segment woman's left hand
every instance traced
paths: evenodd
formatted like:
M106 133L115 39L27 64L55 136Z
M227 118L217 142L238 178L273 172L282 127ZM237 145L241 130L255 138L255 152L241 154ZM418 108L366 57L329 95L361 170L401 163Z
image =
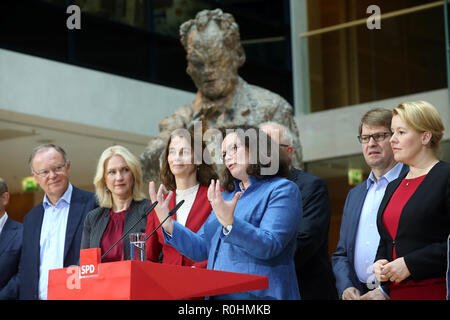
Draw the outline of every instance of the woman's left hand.
M234 211L238 200L242 193L243 192L237 192L231 201L225 201L222 196L220 188L220 182L218 179L217 181L211 180L211 183L208 189L208 194L207 192L208 199L214 211L216 216L221 224L225 227L233 224L234 220Z
M401 257L383 266L381 273L381 275L383 275L385 279L389 280L389 281L398 283L409 277L411 274L408 268L407 267L403 257Z
M161 184L156 194L155 183L152 181L150 181L149 186L149 195L152 202L158 201L157 205L154 209L158 218L160 222L164 221L167 217L169 210L168 206L173 193L171 190L165 200L162 192L165 190L165 185ZM173 226L173 219L167 219L165 223L161 226L170 234L172 234Z

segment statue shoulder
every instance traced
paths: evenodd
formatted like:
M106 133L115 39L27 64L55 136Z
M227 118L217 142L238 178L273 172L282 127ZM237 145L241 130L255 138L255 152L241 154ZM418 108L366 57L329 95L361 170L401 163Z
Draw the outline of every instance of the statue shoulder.
M191 121L193 114L193 104L191 103L181 107L176 110L169 116L161 120L159 124L159 128L160 132L167 131L171 131L175 129L180 128L186 127Z
M259 108L280 109L280 108L288 112L292 112L293 111L292 107L283 97L276 93L264 88L260 87L256 85L250 84L242 80L242 83L240 87L241 91L241 95L243 94L251 103L255 107Z

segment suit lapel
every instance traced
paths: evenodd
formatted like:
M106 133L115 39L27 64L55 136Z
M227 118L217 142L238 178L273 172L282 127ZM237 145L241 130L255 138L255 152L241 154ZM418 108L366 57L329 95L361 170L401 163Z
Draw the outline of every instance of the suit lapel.
M383 213L386 208L386 207L390 200L393 195L394 191L396 190L403 179L403 178L399 179L396 179L396 180L392 182L392 184L389 189L386 189L385 195L383 198L378 211L379 212Z
M35 267L39 270L40 260L40 238L42 226L43 221L44 211L43 203L41 202L38 207L37 210L36 216L34 217L35 221L30 221L29 225L33 226L29 231L30 242L32 245L33 249L31 250L35 255L35 262L37 263ZM25 234L24 234L24 240L29 236Z
M74 187L73 188L70 205L69 209L65 240L64 253L64 262L68 251L71 246L74 236L77 230L83 215L82 212L85 205L79 196L78 189Z
M109 222L110 218L110 210L112 209L107 208L103 208L99 219L94 232L92 232L93 236L92 242L94 243L97 248L101 248L101 240Z
M196 225L195 217L197 212L200 214L202 204L199 200L203 195L207 189L204 188L200 185L197 192L192 206L189 212L185 225L188 228L192 230ZM192 211L195 214L191 214Z
M0 234L0 257L4 251L9 247L9 245L13 239L16 232L15 230L16 228L15 227L11 225L11 218L8 217L1 233Z
M368 191L367 186L367 180L360 185L360 190L357 191L356 198L354 203L354 207L352 209L355 213L353 216L351 228L350 230L353 230L351 242L354 245L356 241L356 236L358 229L360 218L365 200Z
M169 202L169 207L168 205L169 210L171 210L175 207L176 203L176 190L173 190L173 195ZM172 219L176 220L177 222L177 213L175 213L172 217Z
M398 178L397 179L392 181L388 186L385 192L385 194L379 207L377 215L377 223L378 225L382 225L382 219L384 211L386 208L395 191L398 187L405 176L406 176L407 172L406 172ZM381 228L381 232L383 232L383 235L388 238L392 240L393 240L390 235L385 228Z

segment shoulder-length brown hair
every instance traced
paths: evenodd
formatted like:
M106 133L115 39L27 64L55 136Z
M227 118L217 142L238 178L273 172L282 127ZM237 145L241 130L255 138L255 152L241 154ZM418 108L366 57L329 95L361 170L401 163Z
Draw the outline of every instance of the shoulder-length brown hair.
M250 135L245 134L243 135L237 134L238 137L244 145L247 150L250 150L250 143L252 142L252 148L256 148L256 152L254 152L256 157L248 166L246 172L248 175L257 179L261 179L273 177L288 177L290 170L290 162L286 153L280 150L279 144L263 131L253 126L247 125L241 125L221 130L224 139L226 135L238 130L245 133L253 130L256 134L257 144L255 141L250 141ZM235 187L234 182L236 179L231 174L227 167L225 165L222 174L222 187L226 190L230 192L234 191ZM267 161L267 158L272 159L272 156L278 157L279 163L278 168L271 174L262 174L264 168L269 168L273 165L272 161ZM268 150L262 150L260 145L264 145L264 141ZM253 158L251 154L249 158Z
M171 171L168 161L169 148L173 137L180 136L186 138L190 143L193 156L193 159L201 159L201 163L196 164L197 169L196 178L200 185L205 186L209 186L211 179L218 179L218 176L213 165L209 158L205 161L204 157L209 157L209 153L201 136L195 138L201 139L201 143L202 147L200 151L193 148L194 144L194 133L192 130L184 129L176 129L170 136L164 151L160 173L160 182L169 190L176 190L176 184L175 177Z

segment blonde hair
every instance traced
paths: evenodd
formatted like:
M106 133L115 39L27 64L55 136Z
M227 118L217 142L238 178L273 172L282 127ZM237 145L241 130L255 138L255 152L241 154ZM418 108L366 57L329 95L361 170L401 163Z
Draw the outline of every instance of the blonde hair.
M93 181L95 188L95 192L100 206L106 208L112 208L113 202L111 192L107 190L105 180L105 164L112 156L117 155L121 156L125 160L133 175L134 179L133 192L132 196L134 201L139 201L145 199L142 189L143 184L142 171L139 160L127 149L124 147L119 145L115 145L104 150L99 159L95 176Z
M436 151L439 147L439 143L443 136L445 128L437 110L433 105L425 101L415 101L411 102L403 102L397 107L393 109L393 115L397 115L411 128L419 132L424 132L428 131L432 133L432 136L430 142L430 148Z

